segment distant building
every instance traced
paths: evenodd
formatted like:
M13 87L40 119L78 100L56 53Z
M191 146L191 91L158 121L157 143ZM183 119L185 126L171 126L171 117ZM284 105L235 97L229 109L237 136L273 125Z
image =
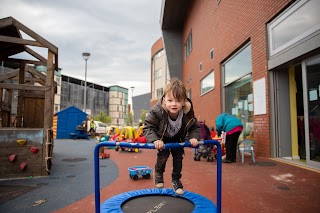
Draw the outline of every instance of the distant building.
M84 110L84 81L71 77L62 74L61 91L61 103L60 101L61 110L65 109L71 106L74 106L80 109ZM99 85L89 82L87 82L86 108L87 114L95 116L103 112L107 114L109 113L108 109L109 103L109 88L104 86Z
M151 49L151 83L150 106L153 106L163 94L164 89L170 80L170 73L168 72L168 68L166 54L165 52L163 43L162 38L159 38L153 45Z
M133 122L136 124L140 123L139 122L140 116L142 112L142 110L150 111L150 93L146 93L138 96L133 96L133 105L134 117Z
M110 86L109 89L109 115L112 119L112 124L115 125L120 126L124 126L125 124L125 119L127 118L127 114L128 96L128 89L120 86Z

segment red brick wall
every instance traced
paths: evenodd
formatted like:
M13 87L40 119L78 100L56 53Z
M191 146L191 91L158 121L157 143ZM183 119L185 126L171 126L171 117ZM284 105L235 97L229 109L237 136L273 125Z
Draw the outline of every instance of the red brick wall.
M183 43L192 29L193 48L191 53L187 59L183 64L183 80L188 91L192 87L192 100L194 104L195 112L199 120L205 120L208 126L215 126L215 119L218 114L222 112L221 95L220 72L221 64L246 43L250 41L252 49L252 74L253 82L264 77L266 80L267 115L254 116L254 134L256 142L255 154L265 157L270 157L271 153L269 101L268 75L267 60L267 25L273 18L293 1L289 0L251 0L246 1L240 0L222 0L218 6L215 0L205 1L194 0L190 5L183 30ZM215 78L215 86L214 90L200 97L200 80L206 76L212 70L214 70ZM210 50L214 47L214 59L210 61ZM202 61L203 71L199 73L199 65Z

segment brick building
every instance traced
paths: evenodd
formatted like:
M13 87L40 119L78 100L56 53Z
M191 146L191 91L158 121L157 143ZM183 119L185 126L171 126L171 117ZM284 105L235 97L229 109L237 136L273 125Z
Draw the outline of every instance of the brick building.
M244 125L243 136L253 132L256 143L255 153L260 156L288 159L295 163L304 162L308 165L320 167L320 140L318 130L320 118L320 50L320 17L317 11L320 7L320 2L316 0L301 0L297 1L287 0L280 1L276 0L265 1L259 0L252 1L232 0L211 0L207 1L163 0L160 20L163 44L167 59L168 79L175 77L182 79L193 102L196 114L199 120L204 121L210 126L215 125L215 118L222 112L229 112L240 118ZM157 51L153 49L161 49L157 40L152 50L152 61ZM153 69L152 74L152 84L155 73ZM155 99L151 99L151 106L155 103ZM151 93L156 94L152 85Z

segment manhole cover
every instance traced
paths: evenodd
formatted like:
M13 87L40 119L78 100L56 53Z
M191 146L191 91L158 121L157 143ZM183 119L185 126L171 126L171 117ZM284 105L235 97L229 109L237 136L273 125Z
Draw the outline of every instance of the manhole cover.
M290 190L288 187L284 186L278 186L277 188L281 189L282 190Z
M277 164L273 162L257 162L255 163L249 163L249 165L256 166L267 167L272 166L276 166Z
M64 159L61 161L71 162L75 162L84 161L88 159L86 158L66 158L68 159Z
M69 178L74 178L76 176L74 175L70 175L65 177Z

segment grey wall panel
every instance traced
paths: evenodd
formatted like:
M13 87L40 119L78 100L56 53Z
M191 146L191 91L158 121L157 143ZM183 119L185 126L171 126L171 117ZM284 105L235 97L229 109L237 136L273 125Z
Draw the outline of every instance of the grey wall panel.
M163 30L162 33L164 44L166 54L167 58L169 71L170 75L170 79L175 77L182 80L182 51L182 34L180 31L172 30Z

